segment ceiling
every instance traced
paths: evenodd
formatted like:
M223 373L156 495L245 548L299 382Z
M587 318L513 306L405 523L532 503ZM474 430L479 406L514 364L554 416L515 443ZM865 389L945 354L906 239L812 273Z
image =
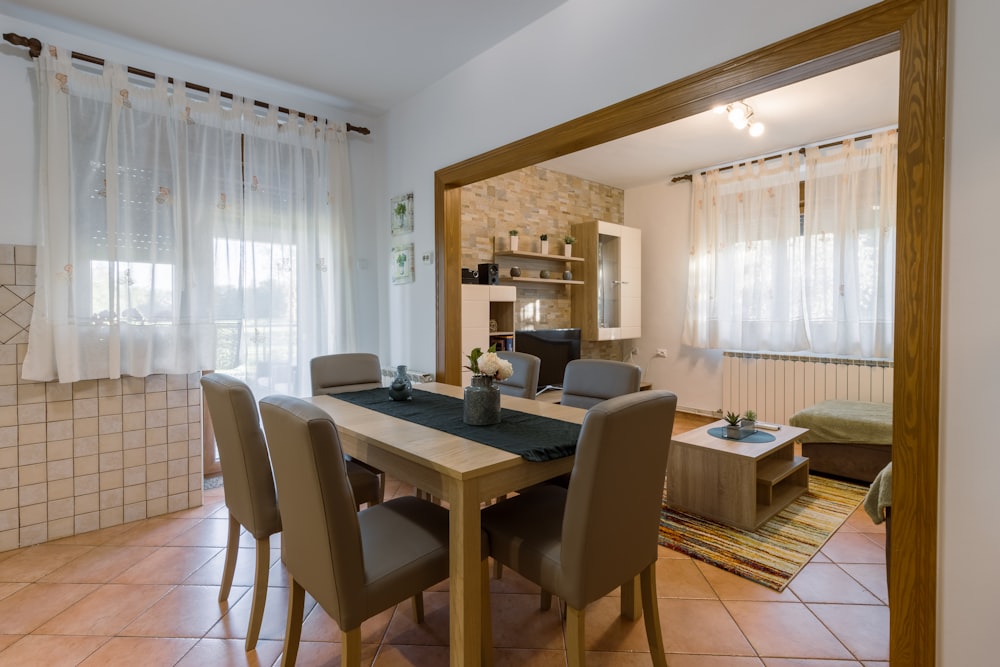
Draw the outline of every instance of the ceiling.
M237 68L318 91L339 101L341 107L384 111L426 87L562 4L565 0L327 0L297 0L280 4L267 0L171 0L167 2L137 2L133 0L0 0L0 13L88 37L103 39L114 35Z
M541 163L546 168L623 189L661 182L680 174L751 158L771 155L784 150L846 137L862 132L897 125L899 56L896 52L747 99L754 112L754 118L765 124L765 133L758 138L750 137L746 130L738 131L721 115L709 111L563 157Z
M316 91L346 110L361 109L377 113L391 108L559 6L564 0L294 0L294 11L265 0L178 0L142 4L142 12L135 10L135 0L0 0L0 13L100 41L117 40L124 48L148 45L207 60ZM765 135L755 138L733 128L723 116L708 112L541 164L548 168L623 189L664 181L678 174L897 124L899 54L891 54L745 100L766 127Z

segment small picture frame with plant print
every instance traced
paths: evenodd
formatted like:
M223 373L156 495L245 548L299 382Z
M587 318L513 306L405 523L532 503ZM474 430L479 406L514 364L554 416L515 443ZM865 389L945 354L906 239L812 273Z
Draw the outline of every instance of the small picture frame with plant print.
M414 243L397 245L392 248L391 257L391 281L393 285L410 283L414 281L414 263L413 259L414 251Z
M413 232L414 228L413 211L413 192L391 198L391 232L392 236L396 236Z

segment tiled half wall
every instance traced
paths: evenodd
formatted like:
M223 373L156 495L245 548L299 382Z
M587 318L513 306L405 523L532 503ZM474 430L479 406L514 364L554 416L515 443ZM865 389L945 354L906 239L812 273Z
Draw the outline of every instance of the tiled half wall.
M199 374L129 377L69 383L22 381L20 368L27 350L28 330L35 289L35 247L0 244L0 552L197 506L202 503L201 405Z

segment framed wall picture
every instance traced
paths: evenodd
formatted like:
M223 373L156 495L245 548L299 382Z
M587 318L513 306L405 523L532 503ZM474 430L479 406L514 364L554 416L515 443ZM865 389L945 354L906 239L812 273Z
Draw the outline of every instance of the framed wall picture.
M394 236L413 232L414 227L413 212L413 193L401 195L391 198L391 234Z
M414 278L414 263L413 259L414 249L413 243L394 246L391 255L391 280L392 284L403 284L413 282Z

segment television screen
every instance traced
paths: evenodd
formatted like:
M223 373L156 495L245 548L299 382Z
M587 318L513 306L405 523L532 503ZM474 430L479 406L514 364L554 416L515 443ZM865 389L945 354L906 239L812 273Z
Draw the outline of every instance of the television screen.
M572 360L579 359L581 351L581 330L577 328L567 328L563 329L550 329L520 330L515 332L515 347L517 351L535 355L541 360L538 384L539 391L548 388L561 388L566 365Z

